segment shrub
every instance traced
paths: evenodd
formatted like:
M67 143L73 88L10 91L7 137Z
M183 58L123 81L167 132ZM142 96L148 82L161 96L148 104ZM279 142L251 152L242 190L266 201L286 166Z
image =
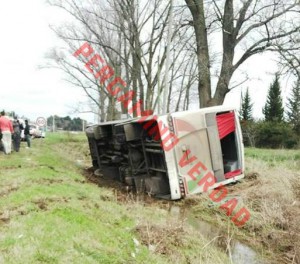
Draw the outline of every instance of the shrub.
M283 122L258 122L257 124L256 131L257 139L256 141L257 147L276 148L292 148L296 146L298 142L298 139L293 130L289 125Z

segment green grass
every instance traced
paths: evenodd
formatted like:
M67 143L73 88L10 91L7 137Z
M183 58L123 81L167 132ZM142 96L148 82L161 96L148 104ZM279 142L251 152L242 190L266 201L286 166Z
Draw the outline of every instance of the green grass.
M58 143L63 142L61 143L70 142L86 142L86 138L85 133L81 132L57 132L55 133L48 133L47 136L47 142L50 144Z
M250 158L262 160L268 162L283 162L300 161L300 151L298 150L277 149L276 150L272 149L265 149L249 148L245 148L245 156Z
M82 174L83 169L91 165L86 138L83 134L58 133L54 134L48 133L46 139L33 139L31 149L25 149L25 142L22 143L21 152L6 156L0 154L0 263L16 264L23 263L142 263L230 263L228 258L224 252L213 246L205 246L210 242L199 234L186 228L181 228L182 222L177 219L169 218L167 211L160 209L156 206L146 206L129 196L128 201L118 202L114 190L104 186L100 187L87 181ZM157 251L148 249L149 240L153 246L157 246ZM138 245L133 241L139 241Z
M279 172L282 174L286 173L285 171L289 172L288 173L300 171L300 150L275 149L265 149L249 148L245 148L245 153L246 173L258 172L258 173L266 170L266 166L269 169L275 169L276 173Z

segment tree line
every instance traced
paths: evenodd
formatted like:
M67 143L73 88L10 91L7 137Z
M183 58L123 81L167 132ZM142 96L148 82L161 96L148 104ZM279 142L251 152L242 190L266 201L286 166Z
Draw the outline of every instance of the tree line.
M290 95L287 101L286 109L283 106L279 74L276 74L274 79L269 88L266 103L262 110L264 118L260 120L254 120L252 113L253 111L253 103L247 88L245 95L242 98L240 113L241 125L244 137L244 143L249 146L256 147L266 147L277 148L281 147L290 148L300 146L300 78L294 84Z
M85 126L86 126L87 122L84 120L78 117L72 118L70 116L60 117L56 115L55 115L47 118L47 126L53 131L59 130L70 131L82 131Z

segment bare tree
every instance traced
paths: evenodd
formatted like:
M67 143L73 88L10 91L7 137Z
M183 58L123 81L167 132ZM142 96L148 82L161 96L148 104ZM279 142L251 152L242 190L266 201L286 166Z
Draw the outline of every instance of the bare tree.
M65 80L74 86L83 89L88 98L89 104L89 109L83 106L82 102L78 103L76 108L73 108L73 111L82 113L85 112L91 112L97 115L99 115L100 121L104 121L106 119L106 115L105 102L108 98L108 94L105 90L103 86L99 83L95 77L89 74L84 69L81 65L67 59L66 53L69 54L69 52L62 49L56 49L54 48L46 54L47 64L43 65L41 68L49 67L59 69L65 73Z
M279 42L274 50L279 52L280 56L280 59L279 64L281 67L281 72L284 74L291 74L296 77L296 79L300 80L300 57L298 53L299 53L300 47L300 39L299 35L295 36L289 36L291 37L284 42L286 43L281 43Z
M186 10L180 8L174 11L175 15L173 27L172 42L167 44L166 29L171 7L167 1L159 0L109 0L105 1L89 0L84 1L74 0L47 0L50 4L64 10L72 19L72 24L52 28L59 37L66 42L72 53L85 41L91 44L96 51L104 57L114 70L115 74L125 80L127 84L122 91L125 93L130 90L134 92L133 104L140 100L142 104L142 109L157 109L159 113L160 103L160 96L164 90L168 89L168 111L187 109L190 101L190 91L196 80L197 64L193 62L196 56L190 43L193 36L193 30L189 27L182 26L185 22ZM79 63L73 60L69 61L67 55L55 61L78 87L82 87L88 95L100 107L100 113L109 113L106 119L114 119L116 110L126 114L128 110L123 104L118 103L115 97L107 93L105 87L106 83L98 85L97 80L91 81L92 76L88 75L81 63L81 72ZM169 70L165 65L167 45L170 45L170 51L172 58ZM165 81L167 71L171 71L171 79L165 88ZM79 75L75 75L70 69L78 71ZM90 85L86 88L86 77ZM98 90L98 95L94 92ZM91 94L89 89L93 90Z
M166 71L164 64L166 57L166 44L165 30L169 14L169 4L162 0L147 0L143 1L131 0L114 0L102 1L100 6L99 1L93 0L88 1L70 0L47 0L51 5L62 9L70 15L75 22L71 25L55 27L53 29L59 37L64 40L74 52L84 41L88 41L92 45L94 49L104 57L114 70L115 74L125 79L127 85L123 90L125 94L130 88L137 96L133 98L133 105L137 100L141 100L145 108L152 109L155 107L156 97L160 95L162 89L166 89L169 87L163 87L159 81L163 79ZM79 71L79 65L73 61L69 61L65 58L61 58L54 61L60 63L60 67L72 78L76 79L76 85L81 86L87 93L88 89L85 86L81 78L93 78L90 76L86 76L85 70ZM115 111L117 104L116 99L105 91L105 84L102 86L94 82L94 90L100 89L99 93L105 95L100 97L106 101L111 112ZM70 73L68 67L75 69L81 73L79 78ZM119 108L125 113L129 110L120 104ZM103 101L101 101L99 107L102 107ZM173 39L177 33L175 29ZM114 114L112 114L109 119L113 118ZM87 96L92 97L90 92ZM94 101L98 100L99 94ZM178 53L182 52L179 48Z
M192 16L192 19L189 24L193 25L195 35L199 82L198 84L199 96L199 102L201 107L222 104L226 94L232 89L230 82L235 71L249 58L254 55L268 51L273 51L277 50L279 42L282 50L287 48L287 40L291 37L293 38L299 34L300 23L299 22L299 0L244 0L236 1L230 0L222 1L184 0ZM209 46L209 37L213 34L221 34L222 40L221 58L218 72L218 80L215 89L213 89L211 80L213 75L211 74L212 62L211 57L212 51ZM291 53L295 54L296 50Z
M99 11L96 6L89 3L80 3L73 0L64 1L58 0L50 0L47 2L53 6L63 9L71 17L73 22L62 26L51 27L59 38L63 40L67 44L68 50L57 52L53 50L48 57L52 61L48 64L66 72L67 80L74 85L83 89L90 100L92 109L97 108L93 111L99 115L101 121L115 119L117 111L115 98L109 94L105 88L105 84L99 82L93 75L89 73L83 65L87 62L80 58L75 59L72 55L81 45L85 40L94 44L93 48L107 60L117 73L121 71L120 67L119 56L115 56L121 41L118 35L106 30L110 25L107 20L101 21L96 20L95 17L89 15L90 13ZM103 6L104 10L108 6ZM107 34L100 34L104 32Z

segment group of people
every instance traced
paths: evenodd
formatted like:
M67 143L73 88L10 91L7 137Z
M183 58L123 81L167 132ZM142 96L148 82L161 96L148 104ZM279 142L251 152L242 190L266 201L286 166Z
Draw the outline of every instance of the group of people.
M30 128L28 122L28 120L25 120L25 128L19 121L17 117L14 117L14 120L12 121L5 115L5 111L0 112L0 135L3 148L5 154L10 154L12 151L12 142L13 144L13 150L17 152L19 152L20 149L21 137L22 130L24 130L24 133L27 144L27 147L30 148Z

